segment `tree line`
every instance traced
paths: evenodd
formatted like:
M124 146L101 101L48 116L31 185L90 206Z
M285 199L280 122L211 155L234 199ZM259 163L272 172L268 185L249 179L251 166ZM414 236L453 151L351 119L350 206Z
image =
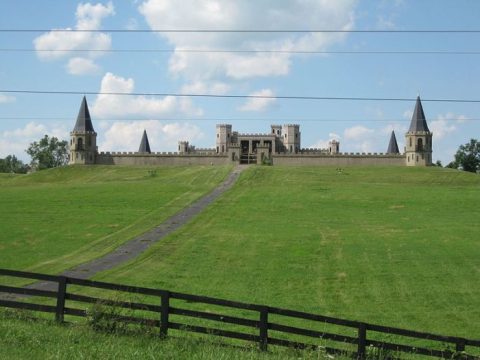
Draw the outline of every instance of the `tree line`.
M33 141L25 151L31 158L30 164L25 164L14 155L9 155L3 159L0 159L0 172L7 173L26 173L31 170L40 170L62 166L66 165L68 162L69 151L68 142L64 140L60 140L55 137L50 137L47 135L43 135L45 136L38 141Z
M30 169L40 170L62 166L68 164L69 149L67 141L45 135L41 140L32 142L25 151L31 158L30 164L25 164L14 155L9 155L3 159L0 158L0 172L7 173L27 173ZM450 162L446 167L470 172L474 172L480 173L480 141L476 139L471 139L467 144L460 145L454 156L454 161ZM441 162L437 161L435 166L442 166Z

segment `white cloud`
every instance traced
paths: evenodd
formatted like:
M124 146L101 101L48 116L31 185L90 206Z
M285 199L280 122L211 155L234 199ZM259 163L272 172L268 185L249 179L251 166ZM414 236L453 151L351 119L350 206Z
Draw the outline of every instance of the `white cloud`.
M404 124L396 122L389 124L380 130L381 134L386 135L390 135L392 131L395 131L396 136L398 139L399 134L403 134L407 132L407 126Z
M429 125L429 130L433 133L434 139L439 140L443 139L448 135L458 130L456 124L461 124L468 120L467 116L461 115L457 115L453 113L449 112L450 113L442 114L438 115L436 120L431 121Z
M331 140L335 140L339 141L341 138L341 136L335 133L329 133L329 139L327 140L320 139L313 144L307 147L307 148L322 149L327 149Z
M92 108L92 113L97 117L102 118L114 116L121 117L126 117L134 115L149 116L155 116L173 112L176 105L176 100L173 96L168 96L161 99L151 98L144 96L133 96L111 95L100 94L98 95ZM127 79L110 73L106 73L101 82L100 93L132 93L134 89L134 80L131 78Z
M228 0L185 0L180 2L173 0L145 0L138 9L152 29L295 29L301 23L301 28L312 29L352 29L354 22L354 14L355 0L322 1L316 0L305 0L287 1L269 0L260 2ZM220 77L239 79L262 76L275 76L288 74L293 54L251 53L209 53L197 54L176 51L170 58L169 70L176 74L180 73L192 80ZM177 50L187 49L248 50L324 50L329 46L344 39L346 34L306 33L159 33Z
M251 92L250 96L260 96L260 98L248 98L246 102L241 106L239 108L240 111L265 111L269 107L275 103L276 99L274 98L275 94L271 89L263 89L252 93Z
M0 158L3 158L8 155L13 154L23 161L29 161L28 155L25 152L31 142L40 140L45 135L54 136L61 140L69 140L69 132L64 125L58 125L56 124L48 126L44 124L34 122L30 122L23 127L0 132Z
M352 150L356 152L371 152L375 151L375 130L366 127L361 125L358 125L353 127L344 129L343 137L345 141L342 145L342 148L346 148Z
M0 93L0 103L8 103L15 102L16 100L16 98L12 96L6 95L4 95Z
M80 75L95 74L99 72L100 68L98 65L96 65L92 59L83 58L79 57L74 57L76 58L71 58L66 66L69 73L73 75Z
M353 127L345 129L344 132L344 138L347 140L351 140L356 141L364 139L369 136L373 135L374 131L373 129L370 129L361 125L358 125Z
M111 36L107 34L99 32L81 32L57 31L53 30L34 39L34 46L37 51L37 56L43 60L54 60L72 56L75 51L87 49L92 50L107 50L111 48ZM106 6L100 3L94 5L90 3L79 4L76 11L77 22L75 28L77 30L100 30L102 20L106 17L114 15L115 11L112 2L108 2ZM93 59L101 55L100 52L90 51L92 52L86 52L84 56ZM72 28L66 28L61 30L72 30ZM70 63L66 68L70 71Z
M198 116L203 114L202 110L194 107L189 98L178 99L172 96L166 96L162 98L156 97L149 97L140 95L136 96L113 95L99 94L91 108L93 116L101 118L113 117L126 118L133 116L144 116L151 117L168 114L172 114L178 110L184 113ZM113 74L109 72L105 74L101 82L100 93L124 93L129 94L133 93L135 84L132 78L127 79Z
M112 124L104 121L100 123L100 127L105 129L103 139L99 144L99 151L138 151L139 144L144 130L146 130L151 148L153 152L170 151L176 151L179 140L186 140L192 142L201 139L204 135L198 126L187 123L166 123L155 120L147 120L143 121L128 121L116 122Z
M229 92L230 88L228 84L221 82L212 82L200 81L198 80L191 83L184 85L181 90L181 94L204 94L223 95Z

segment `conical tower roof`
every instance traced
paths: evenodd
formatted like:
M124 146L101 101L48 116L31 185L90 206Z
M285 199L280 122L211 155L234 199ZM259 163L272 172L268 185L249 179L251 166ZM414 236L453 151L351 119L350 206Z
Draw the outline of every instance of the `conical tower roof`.
M387 152L387 154L398 154L400 153L399 150L395 134L393 130L392 131L388 147Z
M141 153L151 153L148 137L146 131L147 130L144 130L140 145L138 152Z
M410 132L429 132L425 116L419 95L417 98L415 107L410 126L409 131Z
M77 120L75 126L73 130L75 132L94 132L94 130L91 119L86 99L84 95L81 105L77 118Z

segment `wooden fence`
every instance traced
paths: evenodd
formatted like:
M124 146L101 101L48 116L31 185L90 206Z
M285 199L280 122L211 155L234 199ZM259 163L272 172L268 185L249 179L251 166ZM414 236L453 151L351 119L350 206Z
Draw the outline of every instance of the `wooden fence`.
M157 327L161 337L166 337L170 329L174 329L249 341L258 343L261 350L266 351L268 345L276 345L302 349L309 348L319 348L328 353L341 353L362 359L368 355L369 349L380 349L397 353L410 353L443 358L480 359L479 355L469 354L465 347L480 348L480 341L450 336L439 335L365 323L297 311L193 295L163 290L115 284L67 277L0 269L0 275L12 277L33 279L56 283L56 291L0 285L0 293L27 295L31 301L37 296L56 299L56 305L37 304L23 301L21 296L9 301L5 296L0 297L0 306L35 311L54 313L58 322L63 322L65 315L86 317L88 312L84 309L66 307L67 301L92 304L99 303L103 305L148 312L156 314L154 319L135 316L118 316L113 320L132 324L146 324ZM147 295L157 300L157 305L135 302L103 299L67 292L68 285ZM244 317L224 315L213 312L200 311L172 306L172 299L184 300L190 303L198 303L219 306L225 310L234 309L247 310L257 314L254 319ZM274 316L289 320L296 319L295 323L306 321L348 328L355 336L315 330L273 322L268 318ZM186 319L193 318L244 326L252 329L250 333L207 327L171 321L172 314ZM374 334L394 335L411 344L412 339L421 339L438 344L441 349L436 349L396 343L371 338L367 335ZM301 337L315 339L314 344L296 340ZM319 346L319 340L340 345L338 346ZM282 334L283 339L273 337L271 333ZM349 351L344 348L347 343L354 349ZM477 354L479 349L474 349Z

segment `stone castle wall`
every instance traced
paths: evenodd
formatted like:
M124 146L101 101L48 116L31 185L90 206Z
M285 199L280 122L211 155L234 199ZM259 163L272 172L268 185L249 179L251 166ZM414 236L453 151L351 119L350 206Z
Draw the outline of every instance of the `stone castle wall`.
M226 155L194 154L162 153L153 153L149 154L133 153L104 152L97 154L95 163L101 165L136 165L140 166L147 165L159 166L164 165L226 165L230 163Z
M207 153L184 154L174 153L157 153L147 154L128 152L102 152L97 154L95 163L102 165L135 165L139 166L150 165L156 166L169 165L225 165L237 163L239 161L232 161L231 156L224 154L214 155ZM309 154L272 154L272 161L273 165L293 166L337 166L341 167L350 166L405 166L405 155L353 153L346 153L333 155L313 153Z
M310 166L337 166L341 167L350 166L405 166L405 155L384 154L346 153L333 155L327 154L280 154L272 155L272 161L273 165L284 165L297 166L301 165Z

